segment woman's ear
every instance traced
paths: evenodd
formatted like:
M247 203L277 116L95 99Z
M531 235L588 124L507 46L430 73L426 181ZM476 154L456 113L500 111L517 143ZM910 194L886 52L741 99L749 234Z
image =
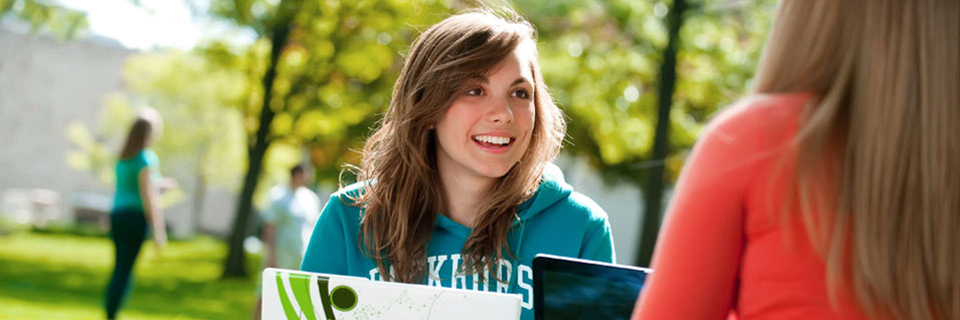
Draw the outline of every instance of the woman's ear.
M432 124L428 124L427 126L427 130L433 130L435 128L434 124L430 123Z

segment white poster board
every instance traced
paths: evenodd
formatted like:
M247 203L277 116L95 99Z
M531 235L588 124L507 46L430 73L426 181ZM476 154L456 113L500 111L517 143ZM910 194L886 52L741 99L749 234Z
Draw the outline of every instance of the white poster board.
M462 320L519 319L521 307L519 295L484 292L398 283L374 281L363 278L268 268L262 272L262 320L374 320L379 319L402 320L424 320L449 319Z

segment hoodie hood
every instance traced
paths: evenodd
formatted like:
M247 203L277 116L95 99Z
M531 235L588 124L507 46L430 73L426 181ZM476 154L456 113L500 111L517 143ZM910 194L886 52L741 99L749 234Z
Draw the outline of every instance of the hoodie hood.
M566 183L562 171L554 163L548 163L545 167L541 179L541 183L533 197L527 200L518 207L518 215L521 221L526 221L533 217L560 201L567 198L573 191L573 187Z

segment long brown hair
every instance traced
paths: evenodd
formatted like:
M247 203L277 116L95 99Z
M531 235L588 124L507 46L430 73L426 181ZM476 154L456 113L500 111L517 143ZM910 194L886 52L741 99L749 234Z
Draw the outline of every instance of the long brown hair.
M791 199L798 205L811 239L824 258L832 296L840 285L853 289L866 315L876 319L960 319L960 182L960 66L960 2L953 0L843 0L783 0L762 58L755 89L758 93L811 92L814 96L805 109L797 139L798 147ZM823 187L837 192L823 194Z
M137 117L131 127L119 156L119 159L130 159L149 146L151 142L159 132L162 120L159 114L155 109L144 107L140 111Z
M437 169L434 131L430 129L441 117L451 104L464 81L476 76L483 76L521 45L532 51L531 68L534 78L535 121L529 149L517 164L495 183L479 213L471 234L463 248L464 260L463 272L483 275L483 270L489 270L509 252L507 236L517 216L517 207L535 192L545 165L557 156L565 131L565 124L562 114L549 95L537 62L534 29L530 24L514 13L493 13L488 10L469 12L452 16L431 27L419 36L412 46L395 86L389 107L378 129L366 143L358 176L358 181L368 181L352 203L363 208L359 241L363 250L375 261L383 279L410 283L422 281L426 273L426 250L438 213L447 208ZM388 264L393 273L387 271Z

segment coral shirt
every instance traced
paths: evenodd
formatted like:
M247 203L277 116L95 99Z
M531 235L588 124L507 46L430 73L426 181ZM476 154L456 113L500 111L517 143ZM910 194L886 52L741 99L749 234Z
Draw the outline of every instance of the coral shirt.
M852 295L840 289L835 307L831 305L826 282L825 264L811 245L798 213L785 223L781 223L781 205L793 168L784 161L791 152L801 114L810 94L787 94L783 95L756 95L739 102L726 110L709 125L686 163L665 219L653 261L654 272L641 295L633 319L723 319L727 317L745 319L866 319Z

